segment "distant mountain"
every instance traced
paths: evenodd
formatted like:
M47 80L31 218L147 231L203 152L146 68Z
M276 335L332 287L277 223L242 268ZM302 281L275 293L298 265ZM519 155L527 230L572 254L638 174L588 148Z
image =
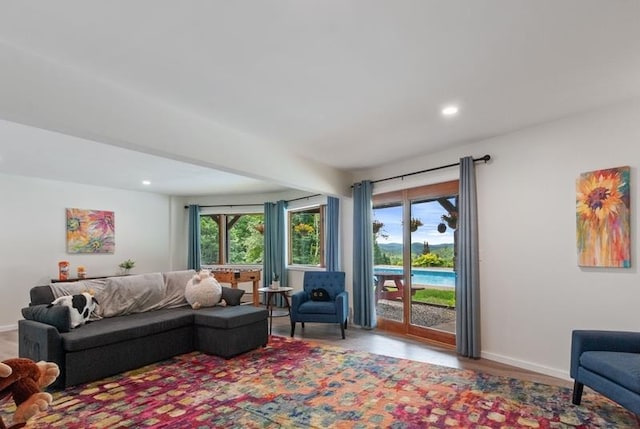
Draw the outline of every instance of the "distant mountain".
M403 245L400 243L379 243L378 245L381 251L388 253L394 254L395 253L401 253ZM413 244L417 244L419 243L415 243Z
M402 253L402 243L379 243L378 245L381 251L389 255L400 254ZM420 242L415 242L411 244L411 254L422 254L424 248L424 244ZM453 243L446 243L444 244L437 244L429 245L430 250L434 252L441 249L453 248Z

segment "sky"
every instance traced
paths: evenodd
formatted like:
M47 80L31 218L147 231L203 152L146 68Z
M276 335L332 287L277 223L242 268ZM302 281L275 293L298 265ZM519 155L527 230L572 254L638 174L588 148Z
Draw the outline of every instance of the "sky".
M437 231L437 227L442 221L440 217L448 212L436 201L430 201L412 204L412 218L416 218L421 220L423 224L417 231L412 233L412 242L422 242L427 241L430 245L446 243L453 243L453 230L448 227L444 234ZM380 236L377 243L402 243L402 206L397 207L379 208L373 210L373 219L380 221L385 225L382 228L382 233L390 236L386 239Z

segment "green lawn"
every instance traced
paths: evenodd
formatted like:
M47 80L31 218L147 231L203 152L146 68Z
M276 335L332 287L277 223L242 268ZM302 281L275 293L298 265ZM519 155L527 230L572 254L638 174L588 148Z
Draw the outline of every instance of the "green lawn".
M446 306L449 307L455 307L455 290L427 289L418 290L412 298L413 301L426 303Z

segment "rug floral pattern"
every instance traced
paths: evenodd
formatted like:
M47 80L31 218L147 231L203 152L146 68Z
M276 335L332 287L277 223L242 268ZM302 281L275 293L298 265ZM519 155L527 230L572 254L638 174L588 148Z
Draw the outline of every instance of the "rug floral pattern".
M192 353L97 382L55 393L53 408L29 421L27 428L360 428L638 428L636 417L619 406L597 394L585 392L581 406L571 405L571 389L551 386L349 350L280 337L272 337L268 347L228 360L199 353ZM8 416L12 407L5 404L1 415Z

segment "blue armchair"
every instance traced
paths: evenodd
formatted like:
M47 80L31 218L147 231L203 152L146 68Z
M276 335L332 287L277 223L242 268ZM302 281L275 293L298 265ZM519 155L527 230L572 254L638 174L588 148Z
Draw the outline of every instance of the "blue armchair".
M571 359L570 375L574 379L573 404L580 405L584 385L588 386L594 390L611 399L636 414L640 414L640 332L603 331L587 330L575 330L572 334Z
M342 339L345 339L345 329L347 328L348 306L348 294L345 290L345 272L317 272L305 272L303 282L303 290L292 295L290 314L291 326L291 337L294 336L296 322L301 322L303 329L305 322L330 323L338 323L341 329ZM329 293L330 301L315 301L311 300L311 291L317 288L323 288Z

